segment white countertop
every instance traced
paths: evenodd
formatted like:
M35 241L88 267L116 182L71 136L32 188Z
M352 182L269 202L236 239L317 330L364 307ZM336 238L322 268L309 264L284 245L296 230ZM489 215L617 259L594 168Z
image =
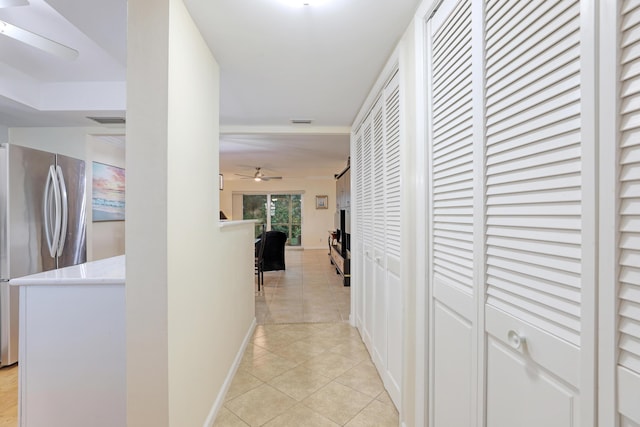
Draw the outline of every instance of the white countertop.
M63 268L44 272L13 279L9 281L9 285L18 286L49 285L124 285L125 281L125 255L119 256Z
M219 227L222 228L227 228L234 227L251 224L255 224L260 222L260 220L259 220L253 219L255 220L221 220L219 223Z

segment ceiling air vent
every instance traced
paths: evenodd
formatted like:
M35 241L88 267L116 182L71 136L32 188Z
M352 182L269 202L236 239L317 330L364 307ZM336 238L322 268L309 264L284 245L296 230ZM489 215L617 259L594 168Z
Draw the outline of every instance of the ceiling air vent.
M311 119L291 119L291 123L294 124L311 124L313 120Z
M96 122L103 125L122 125L126 123L126 122L125 118L119 117L87 117L87 118Z

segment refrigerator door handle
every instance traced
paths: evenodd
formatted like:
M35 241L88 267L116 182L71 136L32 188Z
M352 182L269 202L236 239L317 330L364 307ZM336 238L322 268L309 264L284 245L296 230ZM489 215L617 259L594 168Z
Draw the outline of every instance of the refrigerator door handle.
M56 255L59 238L60 228L60 194L57 182L55 166L51 165L49 171L45 187L44 195L43 210L45 233L50 255L53 259ZM53 219L55 222L54 229L52 232L51 227L52 213L55 213ZM52 212L53 208L56 211Z
M57 251L57 257L62 255L66 239L67 230L68 222L68 202L67 191L63 173L62 168L58 165L56 167L58 182L60 189L60 199L61 203L62 213L61 221L57 221L60 223L59 240Z

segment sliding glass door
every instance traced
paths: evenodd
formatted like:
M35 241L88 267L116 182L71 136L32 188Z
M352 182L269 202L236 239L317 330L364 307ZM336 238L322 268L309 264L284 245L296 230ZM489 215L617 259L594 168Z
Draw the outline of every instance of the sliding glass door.
M256 219L261 222L255 224L255 237L257 238L261 233L263 224L267 226L267 212L266 214L267 199L268 195L243 195L243 220L251 220Z
M267 230L275 230L284 232L287 236L287 244L290 246L301 246L302 200L301 194L243 194L243 219L256 219L261 222L255 226L255 230L256 238L261 232L262 223L266 225Z

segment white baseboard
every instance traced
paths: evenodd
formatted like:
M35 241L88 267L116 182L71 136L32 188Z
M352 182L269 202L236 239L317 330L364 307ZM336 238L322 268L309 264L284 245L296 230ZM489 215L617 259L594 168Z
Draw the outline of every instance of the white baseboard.
M202 427L212 427L218 414L224 403L224 399L240 364L245 350L254 332L257 323L255 317L254 318L240 348L237 353L233 363L229 371L221 389Z

